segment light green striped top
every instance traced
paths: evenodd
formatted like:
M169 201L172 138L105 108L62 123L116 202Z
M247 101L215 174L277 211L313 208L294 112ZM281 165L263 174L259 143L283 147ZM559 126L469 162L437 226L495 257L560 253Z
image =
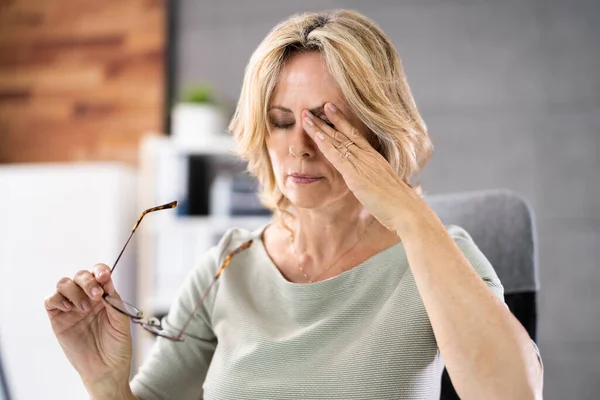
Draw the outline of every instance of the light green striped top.
M253 246L235 256L207 298L202 309L190 325L184 342L171 342L159 337L150 354L131 384L134 393L142 399L366 399L438 399L443 365L430 323L410 269L402 243L398 243L373 256L356 267L328 280L310 284L298 284L287 281L270 259L261 240L263 228L252 232L239 229L230 229L217 245L207 252L189 275L164 323L171 328L181 326L202 292L212 278L226 255L248 239L255 238ZM447 226L448 231L478 273L497 296L503 300L503 288L491 265L466 232L461 227Z

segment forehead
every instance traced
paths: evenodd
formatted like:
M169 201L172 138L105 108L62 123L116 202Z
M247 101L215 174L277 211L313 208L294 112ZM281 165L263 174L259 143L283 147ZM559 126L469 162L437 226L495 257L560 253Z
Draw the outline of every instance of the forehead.
M310 107L317 103L321 102L320 104L327 101L339 102L341 98L339 87L333 78L329 73L325 62L320 53L315 52L292 55L287 61L281 73L272 98L272 104L277 105L283 105L282 102L302 104L306 107ZM303 103L310 102L310 106Z

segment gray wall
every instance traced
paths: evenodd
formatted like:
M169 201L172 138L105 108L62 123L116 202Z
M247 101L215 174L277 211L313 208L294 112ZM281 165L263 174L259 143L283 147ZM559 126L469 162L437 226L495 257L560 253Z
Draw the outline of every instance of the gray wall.
M224 101L234 103L239 92L244 67L252 51L275 23L295 12L344 7L357 9L379 23L393 41L402 57L413 92L428 125L435 147L434 156L422 175L422 182L429 194L499 187L513 189L530 200L537 215L542 288L539 300L539 341L545 364L545 399L588 399L596 397L600 387L600 268L600 160L600 47L599 2L580 0L573 1L519 0L502 1L482 0L338 1L328 0L293 2L262 0L252 2L181 0L177 35L178 51L176 75L178 86L206 80L215 86Z

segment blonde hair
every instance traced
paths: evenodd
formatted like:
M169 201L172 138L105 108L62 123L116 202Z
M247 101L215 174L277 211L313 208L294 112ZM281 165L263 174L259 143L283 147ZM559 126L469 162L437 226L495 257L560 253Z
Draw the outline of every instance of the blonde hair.
M248 162L248 171L257 178L261 186L260 198L263 204L270 209L281 212L289 206L289 202L277 187L266 145L266 136L269 132L268 111L271 98L286 60L293 54L316 51L321 53L331 75L338 85L351 111L368 127L378 145L378 149L402 179L409 183L430 158L433 148L425 124L418 111L407 82L400 59L390 40L374 22L359 13L348 10L332 11L294 15L275 26L260 44L252 55L246 68L240 96L235 113L229 127L237 142L239 155ZM415 190L422 195L421 187L417 186Z

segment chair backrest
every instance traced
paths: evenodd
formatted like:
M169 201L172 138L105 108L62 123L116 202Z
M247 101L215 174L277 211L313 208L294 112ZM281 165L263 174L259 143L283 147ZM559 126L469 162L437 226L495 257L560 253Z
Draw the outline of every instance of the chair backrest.
M0 349L0 400L10 400L9 390L7 380L3 368L2 353Z
M491 263L505 288L505 300L510 310L525 328L534 341L536 337L537 313L536 302L536 294L539 289L537 242L534 214L528 202L512 191L501 189L427 196L423 197L445 225L457 225L465 229L471 236L476 244ZM441 399L458 399L446 369L442 376Z

